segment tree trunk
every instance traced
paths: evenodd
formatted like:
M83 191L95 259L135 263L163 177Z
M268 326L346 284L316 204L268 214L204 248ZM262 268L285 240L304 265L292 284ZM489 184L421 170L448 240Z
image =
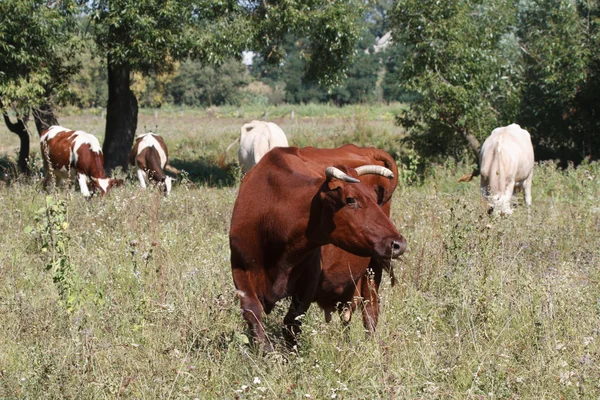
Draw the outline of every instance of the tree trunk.
M45 102L38 108L34 108L32 113L34 118L35 124L39 135L53 125L58 125L58 121L53 108L49 102Z
M132 147L137 126L138 108L138 103L136 98L130 88L130 67L127 65L116 65L112 63L109 55L108 62L108 86L109 94L107 108L105 138L103 146L104 160L104 165L107 175L115 168L119 166L126 170L128 166L128 161L129 153Z
M12 132L18 135L20 140L20 148L18 160L18 166L21 172L25 173L28 176L31 172L28 163L30 148L29 134L28 132L23 118L17 118L17 123L12 123L7 113L5 111L3 115L5 123L8 129Z
M466 130L461 130L462 133L476 157L477 161L477 167L471 172L464 175L458 179L458 182L469 182L476 176L480 175L481 161L481 156L480 152L481 148L481 145L478 140L473 134Z
M478 163L479 166L481 163L480 155L481 145L476 137L471 133L466 130L463 130L462 133L465 138L470 146L471 149L474 153Z

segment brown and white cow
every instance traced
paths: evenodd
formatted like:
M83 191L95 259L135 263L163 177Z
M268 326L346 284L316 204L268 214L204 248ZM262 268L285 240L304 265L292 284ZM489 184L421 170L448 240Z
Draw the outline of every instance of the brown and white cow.
M169 194L171 190L173 178L166 175L164 171L168 162L168 149L163 139L160 135L150 132L137 136L129 158L130 164L137 167L137 175L141 187L145 189L147 180L163 185L165 194Z
M269 348L262 323L262 312L270 313L277 301L288 296L292 297L291 306L284 319L288 339L293 341L301 323L297 317L305 312L315 297L321 274L321 247L329 243L360 257L397 258L406 250L406 240L398 232L380 206L381 198L372 187L360 182L361 175L370 174L391 177L393 172L382 166L363 166L355 168L346 165L328 166L324 172L315 173L321 162L314 162L303 154L303 149L279 147L268 152L258 164L248 172L241 184L233 212L229 236L233 277L244 317L257 340Z
M525 202L527 206L531 205L531 191L534 163L534 151L529 133L516 124L494 129L481 148L480 158L481 162L480 171L481 176L480 187L483 198L488 204L489 213L512 214L510 203L515 187L523 187Z
M76 174L81 193L88 198L96 189L104 196L112 187L121 185L124 181L105 177L103 154L98 139L94 136L83 131L67 129L61 126L52 126L42 133L40 140L45 173L44 186L48 186L54 174L57 184L66 179ZM92 186L91 191L88 187L89 182Z

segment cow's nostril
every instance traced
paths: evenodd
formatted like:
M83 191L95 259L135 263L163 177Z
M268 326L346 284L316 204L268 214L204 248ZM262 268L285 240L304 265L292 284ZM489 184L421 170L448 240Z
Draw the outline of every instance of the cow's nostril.
M401 240L395 240L391 242L392 255L393 259L403 254L406 250L406 241L403 237Z

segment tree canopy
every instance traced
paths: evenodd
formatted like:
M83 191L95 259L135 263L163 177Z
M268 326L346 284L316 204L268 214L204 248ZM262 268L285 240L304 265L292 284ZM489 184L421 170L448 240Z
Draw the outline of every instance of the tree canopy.
M282 45L287 32L297 32L312 39L306 54L306 75L322 82L333 83L338 79L351 58L359 30L358 17L361 9L359 1L323 0L297 1L190 1L165 2L161 0L95 0L85 5L94 27L92 32L101 54L106 54L108 69L108 98L106 136L104 145L105 161L108 171L117 166L127 167L127 151L131 146L137 125L138 102L131 88L130 74L137 71L143 74L169 72L177 62L188 58L206 63L220 63L231 57L240 58L243 50L259 51L270 63L279 63L285 54Z
M9 130L18 135L21 143L18 165L21 171L28 173L29 138L26 122L32 114L39 133L57 120L52 109L52 104L62 101L69 93L69 78L79 67L73 57L80 41L76 33L76 24L73 15L77 7L74 1L63 1L50 8L43 0L7 0L0 2L0 111ZM17 113L17 121L12 123L8 114L9 108Z
M399 123L407 127L417 148L429 155L460 156L467 142L477 155L479 143L493 128L515 122L530 130L538 157L561 157L581 159L585 156L599 157L592 149L598 148L597 130L598 101L591 101L590 93L598 90L598 1L576 2L568 0L492 1L479 0L437 1L398 0L394 5L392 26L394 37L403 41L408 50L396 76L400 86L416 94L417 98L406 112L399 116Z
M0 3L0 97L5 107L11 106L23 111L40 106L44 102L49 101L51 96L62 99L68 92L69 76L79 68L73 59L79 40L76 34L76 22L72 15L77 8L75 2L65 1L58 3L53 7L48 6L47 1L39 0L5 0Z

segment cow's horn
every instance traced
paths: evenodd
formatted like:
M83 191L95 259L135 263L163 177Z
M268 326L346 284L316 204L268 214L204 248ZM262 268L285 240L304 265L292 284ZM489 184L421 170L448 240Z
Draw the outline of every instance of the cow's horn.
M361 182L359 180L348 175L339 169L332 166L326 168L325 173L326 171L326 177L329 179L334 178L347 182L353 183L357 183Z
M391 179L395 178L393 172L387 168L377 165L366 165L355 168L358 176L369 174L373 174L380 175L387 178Z

